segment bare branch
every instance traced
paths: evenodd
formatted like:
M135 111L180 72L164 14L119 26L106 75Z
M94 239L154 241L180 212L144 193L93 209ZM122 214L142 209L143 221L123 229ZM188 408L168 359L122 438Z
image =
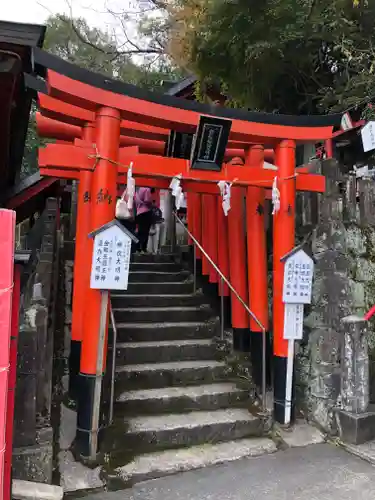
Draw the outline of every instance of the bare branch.
M68 19L63 16L57 16L60 20L66 23L70 26L77 37L81 42L111 57L117 58L123 55L129 55L156 54L161 54L164 52L160 49L156 48L141 48L131 43L129 39L127 40L135 47L132 49L121 50L117 50L109 51L104 49L98 45L92 42L86 37L84 36L74 23L73 18Z

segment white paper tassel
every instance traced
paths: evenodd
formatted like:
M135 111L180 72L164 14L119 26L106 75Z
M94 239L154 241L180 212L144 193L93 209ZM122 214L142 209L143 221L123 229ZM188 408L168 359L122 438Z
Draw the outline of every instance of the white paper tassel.
M229 211L231 208L230 202L231 196L231 183L228 183L224 181L220 181L218 184L219 190L220 188L220 193L223 199L222 204L222 206L225 216L227 216Z
M182 178L182 174L178 174L177 176L173 177L173 178L169 186L172 191L172 196L176 197L175 198L175 201L176 209L179 210L184 200L184 195L182 191L182 188L180 184Z
M184 193L182 191L181 187L179 187L180 192L176 195L175 200L176 209L179 210L182 205L184 201Z
M219 187L221 196L223 197L225 193L226 184L228 184L224 181L219 181L218 186Z
M127 203L128 209L131 210L133 209L134 198L135 192L135 180L132 175L133 162L131 162L127 173L127 194L128 198Z
M175 196L176 196L178 188L180 187L180 183L182 178L182 174L178 174L177 176L173 177L169 187L172 191L172 195Z
M273 210L272 215L275 215L280 209L280 192L278 188L277 187L277 177L275 177L273 182L272 191L272 198Z

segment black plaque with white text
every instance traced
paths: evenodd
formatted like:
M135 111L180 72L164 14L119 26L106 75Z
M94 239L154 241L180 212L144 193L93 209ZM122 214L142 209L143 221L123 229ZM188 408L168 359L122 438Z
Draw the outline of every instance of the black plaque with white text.
M229 137L232 122L229 120L216 118L205 116L201 116L197 132L194 138L191 157L191 168L203 170L221 171L223 161Z

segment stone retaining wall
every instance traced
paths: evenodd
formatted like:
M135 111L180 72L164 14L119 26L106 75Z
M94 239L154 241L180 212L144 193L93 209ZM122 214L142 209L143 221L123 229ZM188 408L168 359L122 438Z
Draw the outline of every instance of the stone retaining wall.
M341 375L340 362L343 334L341 319L352 314L362 316L375 302L375 183L371 180L358 180L345 168L333 160L326 160L321 164L322 172L326 178L326 191L324 195L304 194L298 196L308 200L307 206L316 205L316 210L308 210L305 206L301 216L305 219L304 229L299 236L303 238L306 234L306 229L312 230L310 241L313 254L316 262L313 289L313 301L311 307L306 310L304 340L300 342L297 357L297 373L296 382L299 407L308 417L330 433L336 433L336 422L334 409L341 407L340 394L340 379ZM373 328L369 328L368 341L375 355L375 338Z
M22 277L22 288L18 347L17 378L15 401L15 419L13 451L13 478L48 483L52 482L53 462L53 434L51 421L53 365L55 317L59 265L57 231L57 219L59 215L58 199L48 198L44 211L23 242L24 248L32 250L32 258Z

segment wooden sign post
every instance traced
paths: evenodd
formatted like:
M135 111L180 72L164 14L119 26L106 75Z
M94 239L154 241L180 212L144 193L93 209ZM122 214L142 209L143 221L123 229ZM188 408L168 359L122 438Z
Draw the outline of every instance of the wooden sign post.
M288 341L288 351L285 396L285 425L290 424L292 411L292 397L294 354L294 344L295 340L302 340L303 333L304 304L310 304L312 296L312 285L314 266L313 260L302 247L297 247L283 257L282 261L285 262L283 290L283 301L285 305L284 322L284 331L283 338Z
M101 294L100 311L100 326L95 381L90 429L86 429L89 433L89 459L95 460L98 449L98 437L100 429L100 407L104 358L108 310L108 300L109 290L128 290L128 281L132 241L138 242L137 238L124 227L117 220L113 220L90 234L90 237L94 238L94 245L92 259L90 281L90 288L100 290Z

